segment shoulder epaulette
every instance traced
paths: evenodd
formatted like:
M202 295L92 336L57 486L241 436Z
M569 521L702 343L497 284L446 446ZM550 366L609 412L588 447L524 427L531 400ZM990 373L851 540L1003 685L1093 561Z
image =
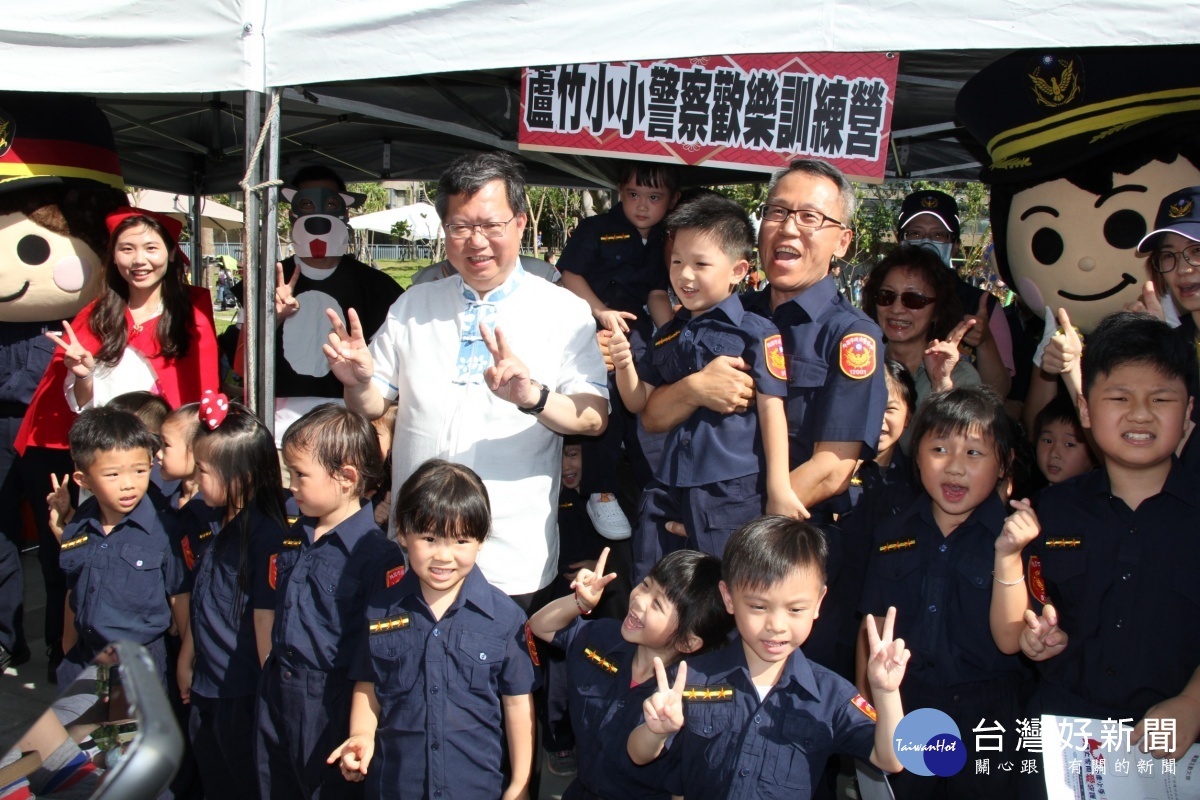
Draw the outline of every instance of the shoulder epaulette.
M82 536L78 537L62 543L60 547L60 551L65 551L84 545L88 540L87 534Z
M287 523L289 527L295 525L298 521L300 517L297 515L293 516L287 516Z
M573 501L568 501L564 502L560 502L559 507L561 509L568 509L573 508L574 504Z
M588 660L599 668L609 673L614 674L618 672L618 665L607 659L604 654L594 647L588 645L584 650L584 655Z
M899 539L887 541L879 546L878 551L881 553L885 553L910 549L916 546L916 538L909 538L907 539Z
M627 233L618 233L601 235L600 240L602 242L613 242L630 240L632 237L630 233L626 232Z
M197 537L199 541L204 541L212 537L213 533L211 529L206 529L199 532Z
M411 618L409 614L400 614L392 617L381 619L371 620L369 626L369 633L374 634L383 633L406 628L410 626L411 622Z
M302 547L302 540L298 538L292 538L290 539L284 539L281 544L283 548L290 549L296 549Z
M661 346L671 341L679 336L683 328L679 328L672 333L662 338L658 339L654 342L654 346L657 347Z
M731 685L688 685L682 693L682 699L687 702L717 702L730 701L734 700L735 690Z
M1078 538L1050 538L1045 541L1044 546L1048 549L1076 549L1080 548L1082 544L1082 540Z

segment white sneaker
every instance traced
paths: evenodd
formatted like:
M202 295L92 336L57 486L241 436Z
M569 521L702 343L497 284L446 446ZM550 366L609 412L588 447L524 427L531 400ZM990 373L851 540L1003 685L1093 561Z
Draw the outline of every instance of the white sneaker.
M630 524L620 507L614 494L608 493L592 494L587 503L587 512L597 532L606 539L617 541L630 539L632 532Z

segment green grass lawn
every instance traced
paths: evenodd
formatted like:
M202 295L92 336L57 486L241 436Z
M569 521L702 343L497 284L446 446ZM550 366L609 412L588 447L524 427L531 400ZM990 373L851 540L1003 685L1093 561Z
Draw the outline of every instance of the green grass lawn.
M382 261L378 262L380 268L406 289L410 286L413 274L420 269L428 265L428 261ZM216 328L218 335L224 332L234 320L236 316L236 310L221 311L214 309Z

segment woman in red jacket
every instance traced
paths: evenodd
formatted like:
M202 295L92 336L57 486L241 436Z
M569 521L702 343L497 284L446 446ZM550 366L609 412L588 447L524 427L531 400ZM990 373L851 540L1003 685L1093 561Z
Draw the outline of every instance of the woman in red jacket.
M60 347L36 391L16 439L16 448L28 465L45 473L45 493L50 493L50 474L72 472L67 434L79 410L103 403L122 392L146 390L159 394L174 408L200 399L205 389L218 390L218 350L210 296L208 290L186 284L187 261L176 248L182 224L173 218L142 209L121 208L106 217L110 234L105 287L99 297L84 308L70 324L64 321L62 334L47 333ZM50 572L58 573L57 542L44 534L49 530L46 520L39 520L40 559L47 586L47 613L61 615L66 589L59 597Z

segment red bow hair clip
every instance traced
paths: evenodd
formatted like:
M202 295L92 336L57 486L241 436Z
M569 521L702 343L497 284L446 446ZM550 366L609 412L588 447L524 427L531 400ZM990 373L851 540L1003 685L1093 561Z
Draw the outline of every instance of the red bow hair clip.
M210 389L205 391L201 401L199 414L201 420L209 430L215 430L225 419L229 410L229 398L224 394Z

